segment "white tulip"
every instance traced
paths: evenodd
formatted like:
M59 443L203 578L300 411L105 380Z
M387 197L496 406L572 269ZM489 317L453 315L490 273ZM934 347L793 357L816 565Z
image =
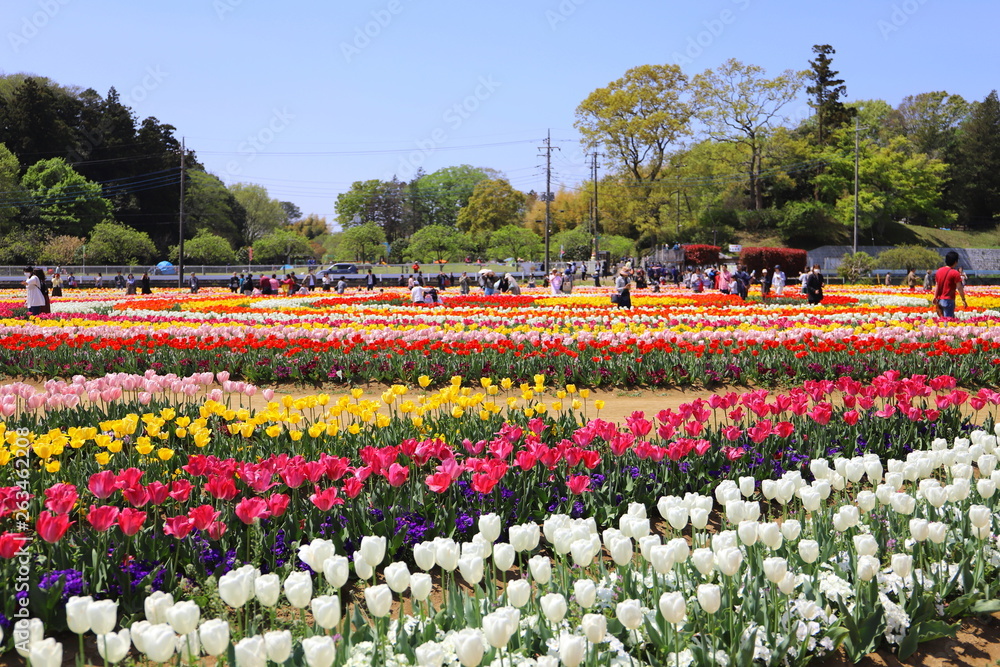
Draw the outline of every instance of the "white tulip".
M455 633L452 637L452 641L458 658L463 667L475 667L479 665L485 652L484 639L482 634L479 630L465 629Z
M602 614L597 614L589 613L584 615L581 621L581 626L587 639L593 644L597 644L603 642L606 636L607 628L607 618Z
M861 556L867 555L872 556L876 555L878 551L878 543L872 535L868 534L863 534L853 536L853 541L856 553Z
M698 548L692 554L691 559L694 566L702 576L708 576L715 568L715 556L711 549L707 548Z
M418 601L425 601L428 597L431 591L432 585L432 579L429 574L421 572L422 573L414 573L410 575L410 593L412 598Z
M510 581L507 585L506 590L508 601L513 607L520 608L526 605L530 598L531 594L531 587L527 580L521 579L517 579Z
M509 531L510 537L510 542L516 551L522 552L531 551L538 547L540 536L540 529L538 525L534 523L527 523L510 527Z
M286 630L266 632L263 636L263 643L266 659L278 664L286 662L290 656L293 648L291 632Z
M721 606L721 590L719 586L714 584L700 584L697 589L696 596L699 604L706 613L713 614L717 612Z
M30 646L43 640L44 636L44 629L43 622L37 618L21 619L15 622L13 636L15 649L23 658L28 658Z
M313 571L318 573L323 572L323 568L326 560L335 554L335 549L332 541L325 539L317 538L306 544L300 545L298 549L298 556L301 561L310 567Z
M796 589L798 582L798 577L787 571L785 575L777 584L780 591L785 595L789 595Z
M757 528L757 535L760 541L771 550L775 550L781 547L783 540L781 529L777 523L771 522L759 524Z
M482 629L488 643L494 648L500 649L505 648L516 629L516 624L512 622L512 617L507 614L500 612L494 612L483 617L482 622Z
M481 515L478 520L478 527L481 534L491 543L495 542L498 538L500 534L502 526L500 516L494 513Z
M311 576L306 572L294 572L286 578L283 585L284 593L290 604L294 607L302 609L309 605L312 595L313 588Z
M177 646L177 635L170 626L165 623L149 625L142 634L142 640L145 654L148 659L154 662L167 662L175 655ZM259 666L263 667L263 663Z
M181 601L176 603L166 610L165 614L167 622L178 635L186 635L192 633L197 629L200 618L200 609L195 602L189 600L187 601Z
M361 540L360 551L363 559L373 568L381 564L385 556L386 548L386 536L363 536Z
M228 622L219 618L214 618L202 622L198 630L200 642L207 655L215 657L227 651L230 644L230 628Z
M435 553L435 546L433 542L421 542L413 546L413 554L416 565L422 570L426 572L434 568L436 564Z
M478 584L483 579L484 573L484 562L482 557L478 556L464 556L459 559L458 566L463 578L469 585L474 586Z
M227 573L221 576L218 581L218 592L223 601L229 606L235 609L240 608L248 601L249 595L244 584L242 574L234 570ZM147 609L147 619L150 618L149 610ZM164 622L165 618L158 621L159 622Z
M716 567L724 576L734 576L738 573L743 561L743 556L740 550L735 547L728 547L716 553L715 558Z
M551 561L547 556L537 555L528 560L529 569L532 579L540 585L547 585L551 579Z
M458 561L460 557L460 547L454 540L448 539L442 539L436 543L435 552L435 558L438 565L445 571L452 572L458 567Z
M516 554L515 548L508 543L496 543L493 548L493 562L497 569L501 571L509 571L513 566Z
M686 600L683 594L677 591L662 593L659 600L659 609L664 618L668 623L677 624L682 623L686 616Z
M93 602L87 606L87 614L91 630L96 634L100 635L112 632L117 622L117 615L118 603L111 600L100 600Z
M787 563L785 559L781 557L770 557L763 560L763 568L765 576L770 582L776 584L782 580L787 572Z
M650 548L650 554L649 563L658 574L665 574L670 571L675 563L673 549L667 545L658 545Z
M623 566L628 565L632 560L634 555L632 539L623 536L621 537L612 539L607 546L613 561L619 566Z
M400 594L407 590L410 584L411 575L405 562L393 562L386 567L383 573L387 584L393 592Z
M977 528L982 528L991 524L992 514L988 507L981 505L971 505L968 512L971 523Z
M386 617L390 612L393 599L391 589L385 584L367 587L364 592L365 601L369 611L374 617Z
M281 581L277 574L273 573L269 573L255 578L254 583L254 590L255 596L262 606L269 607L276 607L281 591Z
M867 490L863 490L858 493L856 499L860 510L865 513L869 513L876 507L878 500L874 492Z
M756 489L756 478L752 476L741 476L738 481L740 493L745 497L748 498L754 494Z
M430 641L418 646L415 650L415 654L418 667L442 667L446 656L442 647L436 642Z
M595 604L596 600L596 586L592 580L588 579L579 579L574 582L574 596L578 605L585 609L589 608Z
M904 493L894 493L890 498L890 504L893 510L902 515L911 515L915 509L916 499L911 495Z
M698 530L702 530L706 528L708 522L710 510L702 507L692 507L690 510L690 519L692 527Z
M932 543L941 544L946 540L948 529L948 525L942 522L932 522L927 525L926 530L926 535Z
M818 559L819 553L819 545L817 541L809 539L803 539L798 544L798 551L801 559L808 564L814 563Z
M318 635L303 639L301 643L306 663L309 667L330 667L336 656L336 648L333 638L327 635Z
M28 650L30 664L34 667L61 667L63 655L63 649L62 644L50 637L31 644Z
M897 553L892 555L891 562L891 568L896 574L905 579L910 576L912 569L913 559L912 555L899 553Z
M340 621L341 615L341 608L339 596L335 595L326 595L313 598L310 603L313 618L320 627L326 629L331 629L337 626Z
M329 584L335 588L340 588L345 585L349 577L349 562L346 556L333 555L324 562L323 571L324 576Z
M540 605L544 615L549 622L556 624L562 621L567 612L567 603L565 598L562 594L556 593L549 593L541 597L540 601Z
M635 599L627 599L616 604L616 617L627 630L634 630L642 625L643 615L640 601Z
M87 609L93 601L92 596L71 596L66 603L66 613L67 625L70 631L76 634L83 634L90 631L90 623L87 613Z
M756 542L758 538L757 528L759 524L755 521L746 520L740 522L737 531L740 541L747 546L753 546Z
M149 595L144 602L144 608L146 620L153 624L166 623L165 611L174 604L173 596L169 593L165 593L161 591L156 591ZM222 582L220 577L220 595Z
M100 656L109 663L116 664L124 659L128 653L131 646L130 635L130 629L124 628L115 633L110 633L97 636L97 646Z
M800 535L802 526L798 520L792 519L784 520L780 527L781 533L785 540L795 541Z
M560 634L559 643L559 658L566 667L578 667L583 661L586 656L587 650L587 638L582 636L572 635L564 632Z
M374 575L374 568L365 560L360 551L355 551L353 554L353 562L356 575L363 580L370 580Z
M869 555L863 555L858 558L857 565L857 576L862 581L868 581L875 577L879 570L879 562L876 557Z

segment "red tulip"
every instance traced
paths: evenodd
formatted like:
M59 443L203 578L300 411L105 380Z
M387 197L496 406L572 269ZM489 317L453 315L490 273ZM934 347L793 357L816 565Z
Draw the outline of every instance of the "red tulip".
M75 485L66 483L58 483L47 489L44 492L46 499L44 506L56 514L66 514L70 512L78 499L78 493Z
M100 499L106 499L118 488L116 475L110 471L106 470L91 475L88 482L88 488L94 496Z
M586 475L577 475L573 476L570 476L567 481L567 486L572 493L578 495L589 489L591 482L591 478Z
M267 505L272 517L277 517L282 516L286 511L290 501L290 497L287 495L279 493L275 493L267 498Z
M329 479L333 481L338 481L346 474L350 461L347 457L333 457L324 453L320 455L320 460L324 465L326 469L326 474Z
M124 508L120 513L117 520L120 528L126 536L131 536L136 534L141 528L146 518L146 513L132 508Z
M240 520L247 525L251 525L260 519L267 518L271 515L266 502L263 498L258 497L242 498L235 508L235 513Z
M170 487L158 481L150 482L146 487L150 501L154 505L159 505L163 503L169 495Z
M774 428L774 432L781 438L788 438L794 431L794 425L790 422L786 421L782 421L777 423Z
M42 511L36 522L36 530L38 535L47 542L51 543L55 543L62 539L67 530L74 522L70 521L68 515L64 514L55 515L47 511Z
M845 422L849 425L854 425L858 422L860 417L860 413L856 410L850 410L842 414L842 416Z
M131 487L122 489L122 492L126 500L135 507L143 507L150 501L150 495L146 488L142 484L137 484Z
M193 523L189 517L185 515L181 515L168 518L164 520L164 526L163 531L165 535L170 535L178 539L182 539L189 534L194 527Z
M299 465L293 465L279 471L279 475L288 488L297 488L303 484L306 478L304 471Z
M497 482L489 474L474 474L472 477L472 488L479 493L486 494L490 493L493 489Z
M5 532L0 535L0 558L8 559L12 559L30 543L30 539L26 534Z
M117 476L116 487L122 489L130 488L138 485L143 473L143 471L133 467L120 472Z
M338 489L335 487L331 487L321 490L317 487L315 492L309 497L311 502L322 511L329 511L333 506L344 504L344 500L338 497Z
M191 509L187 515L196 529L203 531L214 521L221 515L221 511L216 510L213 506L205 504Z
M733 442L737 441L742 435L742 430L738 426L732 425L734 426L729 426L722 429L722 433L725 438L730 441Z
M352 499L358 496L363 488L363 481L356 477L352 477L344 481L343 488L344 492L347 497Z
M192 483L185 479L177 479L172 482L170 489L169 496L180 503L186 503L189 497L192 489Z
M392 463L386 474L387 479L390 485L394 487L399 487L407 481L409 473L409 468L401 465L398 463Z
M214 476L204 485L204 489L213 497L220 500L232 500L238 495L238 491L236 487L235 483L232 479L220 476Z
M443 472L438 472L430 475L426 478L426 483L429 489L436 493L443 493L449 488L452 481L453 481L451 475Z
M220 521L213 521L208 527L207 532L210 540L218 541L227 532L227 524Z
M112 506L104 506L96 507L91 504L87 517L87 521L99 532L105 532L117 522L120 512L119 508Z
M530 470L537 464L537 457L523 450L517 453L514 458L515 464L524 471Z

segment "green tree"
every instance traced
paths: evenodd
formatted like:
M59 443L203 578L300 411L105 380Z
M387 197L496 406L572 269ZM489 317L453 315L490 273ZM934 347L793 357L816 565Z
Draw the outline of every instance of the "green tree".
M459 211L456 221L457 227L462 231L487 234L504 226L516 223L523 215L525 200L525 195L514 189L506 179L485 179L476 184L472 195L465 206Z
M344 231L340 243L340 249L350 254L353 258L364 262L368 262L385 256L385 250L386 236L382 228L373 221L360 226L352 227Z
M61 235L51 239L44 245L37 259L42 263L47 264L64 265L74 263L81 254L81 250L85 242L84 238L67 235Z
M242 239L239 230L245 214L243 209L231 192L219 178L200 169L189 169L187 173L187 180L185 194L185 226L187 234L194 236L203 231L225 238L230 244L239 243Z
M22 264L35 264L40 262L41 251L49 241L49 236L44 229L37 227L18 227L7 233L0 241L0 264L7 265Z
M1000 214L1000 103L995 89L981 102L974 104L970 113L962 124L953 162L952 172L954 195L962 219L971 226L983 228L993 225Z
M942 261L941 255L933 250L925 247L914 245L902 245L880 253L875 260L877 267L885 269L900 269L904 270L929 268L935 269L941 265Z
M856 253L848 253L843 256L837 270L838 274L849 282L856 283L869 274L872 270L876 268L876 262L874 258L861 250Z
M206 230L202 230L192 239L185 241L184 248L185 264L222 265L230 265L237 263L237 255L227 239L211 233ZM171 246L169 255L172 262L178 262L178 246Z
M957 138L958 130L962 122L969 115L970 105L959 95L950 95L944 90L905 97L896 110L899 127L903 135L913 143L917 151L939 159L945 159Z
M395 179L388 181L374 179L366 181L355 181L349 191L338 196L336 204L337 220L342 229L374 222L382 229L389 242L405 236L410 232L405 227L406 220L404 216L405 184Z
M272 264L281 264L292 263L296 258L313 257L313 251L309 239L300 234L284 229L280 229L255 241L252 246L253 250L253 258L255 263Z
M767 79L763 68L753 65L746 65L735 59L730 59L715 71L709 70L693 78L699 119L705 124L711 137L717 140L732 143L742 148L745 153L744 169L747 176L749 199L752 207L758 210L764 208L764 194L760 182L769 139L774 128L784 120L780 111L796 97L802 86L805 73L788 70L776 77Z
M421 178L418 183L419 191L426 206L426 215L425 224L455 227L459 212L468 202L474 191L476 184L483 180L503 178L502 174L493 169L461 165L443 168Z
M824 144L830 131L844 124L853 117L853 110L842 103L840 97L846 95L845 80L836 78L839 72L832 69L830 56L837 52L829 45L814 45L813 50L817 58L809 62L811 68L807 73L807 77L812 81L812 85L806 87L806 92L813 97L808 104L815 109L818 132L818 144Z
M787 203L781 210L781 214L777 225L783 241L791 247L804 248L824 245L839 226L842 230L842 223L836 217L833 207L822 202L812 201L796 201Z
M329 233L329 230L326 218L310 213L310 214L288 225L287 228L303 235L312 240Z
M94 264L111 264L130 265L145 264L153 261L157 254L157 249L147 234L116 222L102 222L95 225L86 246L88 261Z
M61 157L38 161L26 170L21 185L33 200L28 215L28 224L41 224L49 232L55 234L74 232L88 233L98 224L111 219L111 204L103 198L101 186L88 180L78 173Z
M905 220L916 224L935 224L949 220L947 214L939 206L947 165L924 154L915 152L909 141L902 137L895 137L885 146L879 146L867 139L861 143L859 163L859 226L862 231L881 237L888 222ZM846 225L853 226L854 212L853 180L854 176L853 132L846 128L841 133L838 146L832 147L822 155L829 168L815 179L821 199L834 202L837 217Z
M410 238L406 256L408 260L421 262L436 261L453 258L460 249L461 245L461 235L455 228L444 225L429 225L419 230Z
M269 197L266 189L259 185L243 183L236 183L229 188L235 199L245 212L245 220L242 232L243 239L249 246L277 229L284 222L286 214L284 209L279 201Z
M20 211L20 203L24 201L20 180L20 165L17 158L4 144L0 143L0 192L4 193L0 200L0 233L7 232L10 224Z
M511 257L516 259L533 260L539 258L543 250L543 240L539 235L520 226L511 224L501 227L490 235L489 248L490 257L501 260Z
M294 223L302 218L302 211L296 204L286 201L281 201L280 204L285 213L285 222L288 224Z
M591 259L593 248L593 236L585 227L578 227L573 229L565 230L552 237L550 244L550 255L551 261L579 261ZM604 245L608 237L602 237L602 250L610 249Z

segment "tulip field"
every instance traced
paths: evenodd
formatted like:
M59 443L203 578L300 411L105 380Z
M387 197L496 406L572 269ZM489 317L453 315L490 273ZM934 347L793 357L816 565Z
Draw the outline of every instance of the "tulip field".
M680 290L634 292L632 309L616 309L597 288L558 298L532 289L519 296L443 295L442 305L411 304L405 290L252 298L209 289L195 295L171 291L142 297L82 290L53 301L52 313L28 320L17 292L0 297L0 507L0 659L43 667L77 664L378 665L805 665L839 651L852 663L880 648L906 659L925 641L954 635L965 618L999 612L1000 514L997 411L1000 404L1000 288L969 287L969 306L950 321L936 317L924 292L834 287L820 307L795 294L767 302ZM630 394L685 388L687 398L655 410L630 410Z

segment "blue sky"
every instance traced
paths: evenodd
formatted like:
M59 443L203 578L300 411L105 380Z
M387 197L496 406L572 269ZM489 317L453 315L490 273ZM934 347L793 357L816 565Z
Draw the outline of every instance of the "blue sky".
M556 147L554 183L576 184L588 176L573 123L575 107L591 92L641 64L676 62L691 76L732 58L762 66L772 76L786 69L806 69L813 44L830 43L837 51L833 63L847 83L849 100L881 98L895 106L906 95L943 89L971 100L984 98L998 84L990 74L1000 62L994 33L1000 10L997 0L843 0L839 2L739 0L507 0L503 2L439 0L354 0L350 2L233 0L4 0L0 69L5 73L28 72L105 94L113 85L141 119L150 115L175 126L208 169L227 182L259 182L275 197L333 219L335 197L357 179L409 177L419 165L427 172L462 163L501 169L519 190L545 190L538 147L549 128ZM793 116L809 114L804 99L787 110Z

